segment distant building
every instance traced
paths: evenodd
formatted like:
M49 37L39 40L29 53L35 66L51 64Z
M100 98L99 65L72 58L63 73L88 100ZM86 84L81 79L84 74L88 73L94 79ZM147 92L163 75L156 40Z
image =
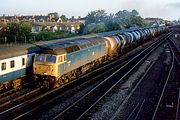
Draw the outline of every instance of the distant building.
M43 23L45 23L43 22L41 23L32 23L32 28L31 32L33 33L37 33L43 31L44 25Z
M86 18L81 18L78 20L81 24L82 22L85 26L85 22Z
M83 24L85 23L85 19L80 17L80 16L76 19L73 15L70 19L69 18L67 22L63 22L61 18L60 17L56 19L52 16L40 15L24 16L18 16L16 15L12 16L8 16L2 15L4 16L0 17L0 22L4 24L5 23L9 22L13 22L18 23L22 21L28 21L32 23L32 33L37 33L44 30L48 30L52 32L55 32L59 30L59 31L70 32L76 33L80 27L80 24L83 23ZM0 29L2 26L2 24L0 24Z
M55 25L56 26L51 26L50 29L51 32L57 32L58 31L58 27Z
M160 18L146 18L145 20L148 25L150 26L154 26L158 25L158 26L162 24L165 24L165 20L164 20Z
M59 30L60 31L66 32L70 32L75 33L79 30L80 26L81 23L79 22L61 22L63 23L57 22L36 22L38 23L33 23L32 26L32 32L35 33L45 30L48 30L52 32L55 32Z

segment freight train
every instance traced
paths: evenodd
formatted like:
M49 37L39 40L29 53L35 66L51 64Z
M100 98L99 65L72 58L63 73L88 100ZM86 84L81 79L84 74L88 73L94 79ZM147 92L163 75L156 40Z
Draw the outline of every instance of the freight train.
M2 47L1 45L0 52L0 90L5 89L12 88L16 88L22 84L22 80L26 79L25 76L34 76L35 81L39 81L47 86L51 86L55 87L65 83L69 80L84 72L96 65L102 62L110 59L127 49L133 46L139 45L139 43L144 41L144 40L155 36L165 31L166 27L152 27L140 29L132 30L128 30L123 32L121 31L116 31L103 33L85 36L71 38L44 42L38 45L38 46L30 44L26 45L17 46L9 47ZM45 49L39 49L41 48L47 48ZM34 58L36 52L35 60Z
M97 65L102 63L108 60L112 59L116 56L122 53L127 49L129 49L133 46L137 46L145 40L151 38L152 38L162 33L166 30L166 26L162 26L160 27L151 27L125 31L119 31L108 33L102 33L105 35L88 38L81 38L68 41L60 42L56 42L56 44L52 44L40 50L36 53L35 58L33 64L33 70L34 82L37 82L44 85L44 86L52 88L57 87L68 82L83 73Z

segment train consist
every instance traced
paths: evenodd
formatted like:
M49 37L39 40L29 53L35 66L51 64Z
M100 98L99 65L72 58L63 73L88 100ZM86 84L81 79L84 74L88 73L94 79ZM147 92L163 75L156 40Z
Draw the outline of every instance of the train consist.
M133 30L123 31L125 32L119 31L111 32L86 36L71 38L69 39L48 41L41 44L41 47L32 44L10 47L1 47L0 50L0 90L10 88L15 88L21 85L24 76L34 76L34 82L42 84L49 87L56 87L65 83L76 77L82 73L99 64L113 58L117 55L121 54L125 50L130 48L133 46L137 46L145 40L153 37L160 34L166 30L166 26L160 27L154 27L144 28Z
M37 82L47 87L56 87L68 82L74 78L87 71L88 70L101 63L114 58L116 56L122 53L127 49L129 49L133 46L137 46L145 40L151 38L152 38L162 33L166 30L166 26L156 27L143 28L139 29L120 32L117 31L112 34L107 34L102 37L81 38L68 41L60 42L56 42L55 44L51 44L42 49L36 53L33 65L34 82Z

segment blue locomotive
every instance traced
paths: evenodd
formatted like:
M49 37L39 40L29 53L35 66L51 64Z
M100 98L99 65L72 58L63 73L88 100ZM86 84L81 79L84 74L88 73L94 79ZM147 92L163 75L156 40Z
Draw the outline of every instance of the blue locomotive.
M59 86L60 84L68 82L69 78L75 77L79 74L86 71L90 68L96 64L101 63L101 62L106 60L108 49L108 47L106 43L103 38L97 38L83 39L84 38L65 42L50 46L45 49L39 51L35 56L34 64L33 66L35 79L40 78L41 78L42 82L47 86L53 85L55 86ZM53 84L53 83L57 83L58 84Z

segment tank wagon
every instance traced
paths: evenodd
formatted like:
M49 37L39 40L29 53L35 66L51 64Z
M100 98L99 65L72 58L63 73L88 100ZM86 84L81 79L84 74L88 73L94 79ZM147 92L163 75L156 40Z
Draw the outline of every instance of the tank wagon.
M24 45L22 46L5 47L1 47L0 51L0 90L2 90L7 89L12 87L15 88L21 85L22 79L27 73L30 74L32 74L32 67L33 57L35 54L35 53L39 48L36 47L32 45Z
M69 81L93 67L97 65L110 59L113 59L116 55L120 54L126 49L128 49L134 45L136 46L140 43L147 39L154 37L160 34L165 31L166 27L161 26L163 27L151 27L132 30L131 30L120 32L117 31L112 34L112 31L110 35L107 34L103 36L105 37L82 38L69 41L61 42L55 44L50 45L36 53L33 65L33 71L34 81L45 85L43 86L52 87L56 87L68 82Z

